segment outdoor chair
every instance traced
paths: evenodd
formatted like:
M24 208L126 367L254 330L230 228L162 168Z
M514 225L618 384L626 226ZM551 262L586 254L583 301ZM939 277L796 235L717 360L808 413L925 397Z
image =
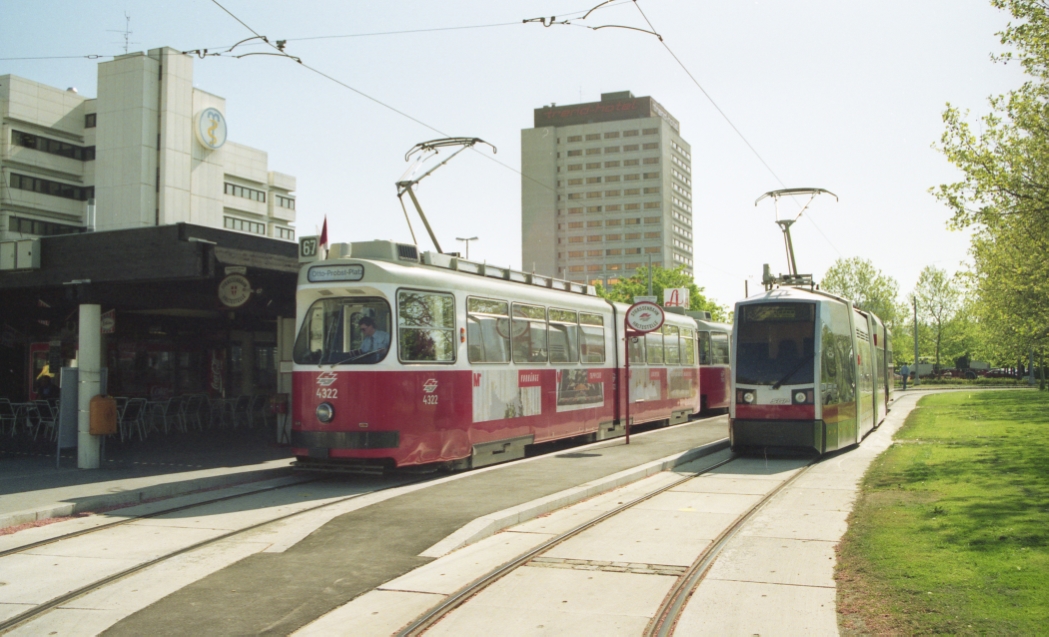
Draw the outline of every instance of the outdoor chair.
M187 431L190 426L195 426L198 431L203 430L203 422L202 409L206 403L206 396L199 394L192 394L183 396L179 404L179 418L183 428L183 432Z
M243 423L246 427L250 427L252 423L250 411L252 397L248 395L243 395L238 397L230 403L230 416L233 427L236 428L239 423Z
M144 419L147 402L145 398L132 398L127 400L119 413L119 429L122 442L132 437L136 428L140 437L143 442L146 436Z
M149 413L148 415L151 429L155 429L158 419L162 424L164 433L168 434L173 426L185 434L186 429L184 423L180 417L180 406L183 400L177 396L166 400L153 402L149 403Z
M5 433L8 426L10 426L10 432L12 436L16 436L17 426L17 416L14 408L9 399L4 398L0 398L0 434Z
M264 394L253 394L248 409L248 419L252 426L259 424L265 425L268 409L268 397Z
M48 430L48 439L55 440L56 430L57 411L48 400L35 400L30 415L30 419L33 429L33 437L34 441L37 439L42 428Z

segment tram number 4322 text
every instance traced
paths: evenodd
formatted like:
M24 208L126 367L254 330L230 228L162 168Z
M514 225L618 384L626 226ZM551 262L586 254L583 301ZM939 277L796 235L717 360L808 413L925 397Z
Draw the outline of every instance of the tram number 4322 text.
M324 399L337 399L338 388L318 388L316 391L317 398Z
M438 396L434 394L427 394L422 397L423 400L423 404L428 405L434 405L438 404Z

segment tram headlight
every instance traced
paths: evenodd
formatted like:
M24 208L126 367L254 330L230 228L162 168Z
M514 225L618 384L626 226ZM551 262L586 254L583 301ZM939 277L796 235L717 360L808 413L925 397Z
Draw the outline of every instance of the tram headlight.
M754 404L756 399L756 395L754 391L742 390L737 390L737 404L741 403L749 405Z
M802 403L806 402L806 395L804 391L799 391L794 394L795 403Z
M330 403L324 402L317 406L315 414L318 420L323 423L328 423L333 420L335 411L333 407Z
M793 404L814 404L814 394L813 390L797 390L792 395L792 400Z

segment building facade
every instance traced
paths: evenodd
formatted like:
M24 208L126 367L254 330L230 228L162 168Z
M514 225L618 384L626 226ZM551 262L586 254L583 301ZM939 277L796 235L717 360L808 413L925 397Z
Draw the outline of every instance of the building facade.
M119 56L98 66L98 97L91 98L12 75L0 75L0 241L80 232L88 228L103 231L187 223L294 241L295 177L268 170L267 152L226 141L225 99L192 87L193 58L168 47Z
M649 263L662 268L684 267L693 273L693 225L690 145L680 136L680 123L651 97L636 98L628 91L602 94L600 102L539 108L534 110L534 127L522 130L522 245L523 267L545 275L592 283L613 284Z

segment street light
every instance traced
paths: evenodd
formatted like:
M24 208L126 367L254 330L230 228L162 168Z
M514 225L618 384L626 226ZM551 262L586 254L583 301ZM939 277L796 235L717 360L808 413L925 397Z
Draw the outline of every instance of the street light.
M469 245L470 241L475 241L479 239L475 235L474 237L464 238L457 237L455 240L465 242L465 258L469 261Z

